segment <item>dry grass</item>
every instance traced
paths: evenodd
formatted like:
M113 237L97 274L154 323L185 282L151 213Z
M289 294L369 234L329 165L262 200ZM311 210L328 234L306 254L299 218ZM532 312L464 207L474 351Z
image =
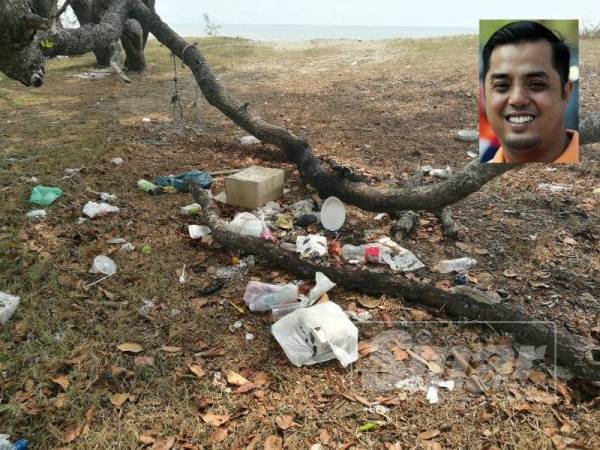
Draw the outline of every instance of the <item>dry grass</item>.
M515 412L515 398L503 390L488 397L463 392L441 393L441 404L430 406L418 392L391 409L388 420L341 396L358 394L373 401L379 394L363 388L359 366L346 371L333 362L306 368L291 367L269 331L270 318L259 314L239 314L230 302L239 303L250 275L268 281L286 275L282 269L257 266L242 278L231 281L201 309L194 309L191 300L210 279L210 274L192 274L190 282L182 286L176 282L183 264L210 267L229 264L229 254L189 242L185 230L192 220L178 215L178 208L192 201L186 194L150 198L136 189L136 180L196 168L212 170L263 163L287 169L289 192L286 203L302 198L296 171L286 163L260 160L260 149L244 150L232 143L242 132L202 101L199 122L191 115L196 86L188 73L179 68L185 118L175 123L170 116L172 65L167 51L152 41L148 50L148 72L133 76L129 87L112 77L91 81L70 76L89 69L93 63L91 56L51 62L46 85L37 91L0 79L0 289L23 297L17 316L0 333L0 419L4 433L28 438L36 449L59 447L67 429L83 422L87 411L97 409L88 433L67 444L72 449L139 448L138 435L176 436L180 446L187 442L208 447L213 429L202 421L196 403L206 397L215 403L205 411L231 415L226 441L215 448L229 448L237 439L243 448L256 438L259 449L269 434L281 434L288 449L308 448L325 428L331 436L331 447L353 441L356 448L383 448L383 442L400 442L403 448L427 448L427 442L416 440L419 433L433 428L443 430L437 440L446 448L551 448L549 429L561 428L548 405L533 403L529 412ZM199 41L226 87L266 118L306 136L319 154L327 154L379 176L400 179L418 164L460 165L467 161L466 148L454 139L456 129L476 126L477 53L475 37L369 42L315 42L284 47L223 38ZM475 272L481 287L504 287L535 316L558 320L582 332L597 324L596 318L565 303L553 309L542 306L549 295L527 284L548 263L570 271L580 281L570 288L546 281L564 299L598 287L598 249L581 237L576 247L564 249L560 232L574 235L584 211L586 227L598 232L597 200L586 201L597 182L593 175L563 169L547 174L543 168L530 168L496 181L455 208L457 219L469 229L464 240L471 248L484 247L490 251ZM428 263L463 254L452 243L443 241L435 218L423 215L422 235L405 243ZM151 245L151 254L113 252L120 272L87 291L83 286L97 278L87 272L95 255L115 250L105 240L123 236L138 246ZM554 409L573 420L573 430L561 434L582 440L588 448L596 448L598 412L587 403L567 404L568 396ZM37 176L43 184L61 186L66 194L48 209L49 217L39 225L25 220L30 176ZM236 394L213 382L215 372L267 372L269 381L258 393ZM77 225L83 204L96 197L85 188L117 194L122 213ZM533 194L539 181L575 183L573 194L548 198ZM117 351L117 344L136 341L144 347L143 355L155 357L155 367L137 367L132 356ZM410 318L408 308L398 299L388 299L372 313L377 320L384 311L397 321ZM598 71L598 48L589 41L582 41L582 77ZM362 238L374 215L351 209L352 233ZM585 110L600 110L595 77L583 88ZM357 301L355 294L336 288L329 297L344 306ZM275 418L290 414L298 425L284 431L278 428ZM111 405L110 396L126 392L133 396L121 409ZM193 361L203 365L207 375L198 381L186 368ZM361 339L371 339L384 329L377 325L361 327ZM356 433L356 427L370 421L383 421L376 432ZM219 346L225 356L199 359L195 353ZM157 305L148 318L137 312L145 298ZM84 167L80 176L63 181L64 168ZM71 382L64 392L50 378L63 374ZM501 213L526 205L525 220ZM518 270L522 278L506 280L501 274L507 268ZM473 338L476 343L494 337L479 329ZM444 345L453 345L462 334L451 332ZM182 347L175 355L161 350L164 345ZM130 377L114 373L115 366L134 372ZM243 318L244 329L230 331L230 325ZM108 161L118 155L127 163L117 167ZM589 162L599 150L596 145L585 157ZM524 238L537 232L537 242ZM257 337L246 342L245 331Z

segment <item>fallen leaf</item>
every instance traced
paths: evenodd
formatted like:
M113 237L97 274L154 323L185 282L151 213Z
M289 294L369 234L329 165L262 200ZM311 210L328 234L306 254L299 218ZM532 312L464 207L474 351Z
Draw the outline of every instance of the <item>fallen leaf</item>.
M381 303L381 299L375 299L371 297L365 296L359 296L357 300L362 306L368 309L372 309L378 307Z
M386 313L383 313L382 315L382 319L384 323L384 325L388 328L392 328L393 326L393 321L390 315Z
M530 370L528 374L528 376L529 380L536 384L540 384L541 385L545 383L546 381L546 376L543 372L535 370Z
M117 346L118 350L123 351L121 352L138 353L142 351L143 351L143 347L140 345L136 343L122 343Z
M425 311L416 309L410 309L410 314L413 320L418 321L427 321L432 319L431 315Z
M127 379L132 377L135 376L135 373L126 369L122 367L111 366L111 372L113 376L117 377L121 376Z
M241 394L249 392L258 387L257 383L252 382L248 382L238 387L235 391L236 394Z
M462 242L456 241L455 244L456 247L464 251L468 250L470 246Z
M358 351L362 358L378 350L378 347L365 341L362 341L358 343Z
M253 381L256 385L261 386L265 384L268 380L269 376L268 373L264 372L259 372L255 374Z
M409 349L406 349L407 353L414 359L420 362L428 367L431 372L435 374L439 374L444 372L443 368L441 367L437 364L431 361L428 361L424 359Z
M513 405L513 409L516 411L521 412L527 412L531 411L531 407L528 403L524 402L518 402Z
M445 280L441 280L435 283L435 287L442 290L447 291L449 291L452 286L452 282L449 280L443 279Z
M204 422L210 425L215 427L219 427L224 424L230 420L230 416L228 415L219 415L208 413L206 414L201 416Z
M281 450L283 445L283 443L282 438L276 435L269 435L265 441L264 446L264 450Z
M279 428L283 430L287 430L289 428L293 425L293 417L290 415L284 415L276 418L276 422Z
M155 361L154 357L150 356L138 356L134 358L134 365L139 367L144 366L153 366L155 365Z
M420 356L427 361L438 360L439 360L440 356L430 347L429 346L425 346L421 348Z
M228 383L236 386L241 386L247 383L249 383L249 380L248 380L241 375L234 371L229 370L226 374L226 378Z
M140 434L138 437L138 442L139 442L144 445L148 445L153 444L156 440L155 438L149 435L144 434Z
M82 425L78 424L76 424L67 430L63 436L62 442L66 444L73 442L76 439L80 436L82 429Z
M205 373L204 369L198 365L192 364L188 366L189 371L196 375L199 379L200 378L204 377Z
M322 430L321 428L319 435L319 439L322 444L326 446L328 446L331 440L331 437L327 429L323 428Z
M409 356L408 353L398 346L396 345L392 345L391 347L390 345L390 350L392 353L396 361L402 361L408 359Z
M225 354L225 350L221 347L214 347L207 350L200 352L196 353L195 356L197 356L209 358L213 357L224 356Z
M475 253L478 255L486 255L490 253L484 248L476 247L478 248L474 248L473 251Z
M57 376L59 377L52 378L51 381L56 384L60 386L62 389L66 391L66 390L70 384L70 383L69 379L65 376Z
M517 273L511 270L505 270L503 273L504 276L508 278L515 278L517 277Z
M117 407L120 407L129 399L130 395L129 393L118 393L120 394L115 394L111 396L110 400L113 405Z
M209 443L213 444L217 444L223 442L226 438L228 434L228 432L227 428L218 428L210 435L209 439Z
M155 441L152 447L152 450L169 450L173 448L176 440L175 437L167 437L167 438L157 441Z
M95 417L96 412L96 408L95 407L91 407L86 411L85 418L85 422L84 422L82 430L81 435L84 435L88 433L92 422L94 417Z
M166 352L169 353L177 353L181 351L182 349L181 347L171 346L163 346L162 345L161 350Z
M577 245L577 241L570 237L566 237L563 239L563 243L569 245L573 246Z
M54 407L58 409L60 409L64 408L67 404L67 397L64 393L60 393L54 398L52 402Z
M199 310L203 307L208 304L209 300L205 298L192 298L190 301L191 307L195 310Z
M441 434L440 430L436 429L432 430L430 430L423 432L418 435L418 439L421 440L429 440Z

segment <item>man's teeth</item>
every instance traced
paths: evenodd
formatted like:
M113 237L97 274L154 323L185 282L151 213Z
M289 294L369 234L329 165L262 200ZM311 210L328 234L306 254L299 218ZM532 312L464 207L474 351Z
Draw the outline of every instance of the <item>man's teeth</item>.
M526 116L509 116L508 119L509 122L517 124L521 124L530 122L535 118L532 116L528 115Z

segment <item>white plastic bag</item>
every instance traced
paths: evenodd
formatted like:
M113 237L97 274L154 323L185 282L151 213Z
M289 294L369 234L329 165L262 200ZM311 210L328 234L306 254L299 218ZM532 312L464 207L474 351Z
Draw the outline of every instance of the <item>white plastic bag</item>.
M296 246L297 250L301 255L303 257L320 257L328 254L327 240L325 236L317 235L309 235L305 236L298 236L296 240Z
M98 203L90 201L83 207L83 213L87 216L91 218L95 218L96 217L105 215L110 213L119 212L119 208L105 203Z
M255 281L250 281L246 287L243 298L245 303L251 311L266 311L275 306L285 304L292 304L297 303L298 291L298 287L293 284L272 284Z
M229 224L230 231L243 235L247 235L257 237L268 240L275 240L268 226L261 220L252 214L244 211L243 213L237 214Z
M336 284L331 281L328 277L321 272L316 272L315 277L316 284L311 290L308 295L308 304L309 306L313 304L325 293L332 289Z
M344 367L358 359L358 330L338 305L330 301L307 308L301 308L285 316L271 326L272 333L284 351L291 363L299 367L303 365L310 365L337 358Z
M188 228L189 234L192 239L199 239L212 233L209 227L204 225L189 225Z
M20 298L0 291L0 325L7 323L14 314L20 302Z

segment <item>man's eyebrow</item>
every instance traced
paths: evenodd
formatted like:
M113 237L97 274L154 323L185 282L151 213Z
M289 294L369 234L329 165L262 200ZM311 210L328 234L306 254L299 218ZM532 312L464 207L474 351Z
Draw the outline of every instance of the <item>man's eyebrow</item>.
M546 79L550 77L549 76L545 71L536 71L532 72L528 72L526 75L526 77L531 78L542 78Z
M506 79L510 78L510 75L506 73L493 73L489 76L492 80L497 79Z

